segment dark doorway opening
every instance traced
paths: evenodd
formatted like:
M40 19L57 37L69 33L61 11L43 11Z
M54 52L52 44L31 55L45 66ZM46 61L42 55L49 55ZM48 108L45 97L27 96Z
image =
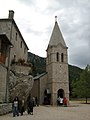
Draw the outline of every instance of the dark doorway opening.
M44 92L44 105L50 105L51 99L51 93L48 93L46 89Z
M59 89L57 95L57 97L61 96L59 97L64 98L64 90L63 89Z
M63 89L59 89L57 93L57 105L63 105L64 92L64 90Z

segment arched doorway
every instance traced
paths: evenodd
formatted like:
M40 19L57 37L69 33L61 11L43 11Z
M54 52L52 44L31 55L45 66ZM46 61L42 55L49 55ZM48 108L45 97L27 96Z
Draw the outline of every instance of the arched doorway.
M57 97L61 96L60 97L60 98L64 98L64 90L63 89L59 89L57 93Z
M64 92L64 90L63 89L59 89L57 92L57 105L63 105Z

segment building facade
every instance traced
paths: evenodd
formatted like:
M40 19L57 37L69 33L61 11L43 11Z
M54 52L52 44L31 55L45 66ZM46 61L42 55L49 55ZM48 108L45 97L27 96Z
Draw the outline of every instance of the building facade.
M9 92L8 88L10 74L10 69L14 70L11 68L11 64L13 60L16 62L17 62L21 59L22 61L23 59L26 64L27 64L28 50L28 48L23 38L21 33L14 20L14 11L10 10L9 13L8 18L4 19L0 19L0 103L7 102L8 102L9 98ZM18 72L20 72L24 74L28 74L28 73L31 69L32 68L28 66L26 67L18 66L18 69L17 66L13 66L15 71Z
M6 94L7 90L6 92L7 85L6 87L7 81L7 72L8 70L5 64L6 64L6 58L8 57L9 51L9 47L13 45L11 43L5 34L0 34L0 103L1 103L6 101Z
M6 35L13 45L12 49L11 47L10 50L10 64L12 60L15 59L17 61L20 59L24 59L26 63L27 61L28 47L27 46L20 31L19 30L19 29L16 23L15 24L14 15L14 11L10 10L9 13L8 18L4 19L0 19L0 33L2 33L6 34Z

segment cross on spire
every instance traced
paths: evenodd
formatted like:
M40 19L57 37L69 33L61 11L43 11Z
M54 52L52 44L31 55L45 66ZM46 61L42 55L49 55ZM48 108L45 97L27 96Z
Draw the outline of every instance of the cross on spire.
M57 22L57 16L55 16L55 22Z

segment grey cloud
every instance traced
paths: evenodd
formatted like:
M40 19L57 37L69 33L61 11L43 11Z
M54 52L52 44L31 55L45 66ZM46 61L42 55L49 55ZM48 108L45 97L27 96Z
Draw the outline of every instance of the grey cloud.
M59 19L58 19L60 26L60 28L65 39L65 41L69 49L69 63L72 64L82 67L84 67L88 64L90 64L90 0L54 0L50 1L48 0L48 4L47 8L43 11L38 11L36 12L41 12L41 14L43 14L47 16L53 16L55 14L57 15ZM17 0L24 3L28 5L33 5L33 7L37 7L35 4L35 0ZM30 32L34 34L40 35L41 33L41 31L34 31L29 28L27 28L26 31L30 33ZM46 31L46 32L49 37L51 32L52 27L50 26L49 27ZM34 8L36 9L38 8Z
M86 4L84 0L83 2L79 2L79 5L76 8L75 5L69 8L64 8L64 15L66 16L62 17L64 19L62 20L61 21L61 27L66 40L69 48L69 62L73 64L75 64L81 67L85 67L88 64L90 64L90 11L89 13L90 7L90 1L89 4ZM77 20L76 22L75 24L75 20ZM83 4L80 5L80 3L81 3ZM68 10L68 14L67 12ZM71 10L73 11L70 11Z
M74 61L72 62L71 63L76 65L82 68L82 67L86 67L87 64L90 64L90 54L87 47L85 46L82 47L82 46L78 47L74 48L76 49L72 49L73 51L71 55L69 57L70 61Z
M28 27L26 30L26 33L30 33L31 34L32 33L36 35L39 35L40 36L42 32L43 31L36 31Z
M90 4L89 0L55 0L52 1L54 4L50 4L48 7L49 12L48 12L49 14L52 13L56 11L56 13L60 19L59 21L61 30L64 37L67 45L69 48L69 63L76 65L80 67L84 67L88 64L90 64ZM56 6L55 7L55 2L56 2Z
M20 2L25 4L28 5L33 5L35 1L36 0L18 0L16 1L20 1Z

